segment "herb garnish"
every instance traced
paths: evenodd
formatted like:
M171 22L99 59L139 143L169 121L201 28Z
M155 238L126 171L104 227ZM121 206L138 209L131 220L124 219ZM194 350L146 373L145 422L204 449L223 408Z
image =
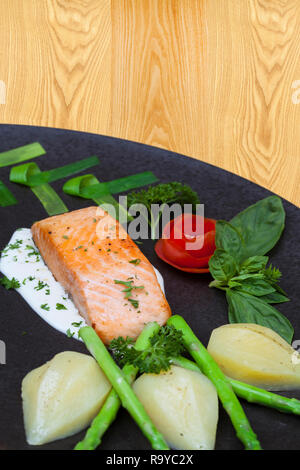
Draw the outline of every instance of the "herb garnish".
M13 277L11 280L5 276L4 277L0 279L0 284L6 288L7 290L20 288L21 286L19 281Z
M134 339L119 337L115 339L110 343L109 347L116 361L122 366L129 364L139 368L140 373L158 373L162 370L169 370L171 363L171 358L178 357L184 349L182 338L182 332L177 330L172 326L162 326L159 331L149 338L150 343L149 347L140 351L135 349L134 344Z
M19 249L21 245L24 242L21 240L16 240L16 242L8 245L5 249L1 251L2 256L4 253L4 257L7 256L7 252L10 250L12 250Z
M49 287L49 285L48 284L43 282L44 281L38 281L38 285L33 288L37 291L41 290L45 287Z
M277 196L270 196L249 207L240 213L229 222L219 220L216 225L216 249L209 262L209 268L214 280L209 287L216 287L225 291L229 307L229 323L256 323L274 330L287 341L291 343L293 335L293 328L288 319L270 304L285 302L289 300L283 290L278 284L281 274L279 270L271 265L267 266L270 257L264 255L277 243L284 228L285 214L281 199Z
M67 308L65 307L66 306L60 303L56 303L56 309L59 310L67 310Z
M25 285L27 280L32 281L36 278L32 276L30 276L26 278L22 281L23 286L24 285Z
M136 265L139 265L141 261L141 259L132 259L134 260L130 260L129 263Z
M121 291L125 293L125 299L126 299L131 303L134 308L138 308L139 304L139 303L136 299L132 299L131 297L132 293L133 290L140 289L138 290L144 289L144 286L136 286L132 283L135 282L132 280L128 281L114 280L115 285L116 284L119 284L125 286L125 287L126 288Z
M67 336L67 337L72 338L73 337L75 333L73 331L72 333L69 327L66 332Z
M133 307L137 309L139 306L139 301L135 299L129 298L128 297L128 301L132 304Z
M8 245L7 249L13 250L15 249L19 249L21 244L24 242L21 240L17 240L15 243Z
M40 307L45 310L48 311L50 310L50 308L48 304L47 303L40 306Z

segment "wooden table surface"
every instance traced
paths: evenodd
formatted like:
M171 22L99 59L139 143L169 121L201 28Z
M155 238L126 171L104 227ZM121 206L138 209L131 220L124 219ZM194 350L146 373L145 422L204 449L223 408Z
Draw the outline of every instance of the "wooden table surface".
M0 0L0 123L37 125L80 130L120 137L168 149L197 158L239 174L273 191L300 206L299 174L300 146L300 0Z

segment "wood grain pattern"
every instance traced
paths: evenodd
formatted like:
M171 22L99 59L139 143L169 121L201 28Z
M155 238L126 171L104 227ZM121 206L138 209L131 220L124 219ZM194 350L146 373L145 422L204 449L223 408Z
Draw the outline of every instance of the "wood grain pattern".
M300 74L300 0L29 0L0 0L0 78L6 85L6 104L0 104L0 122L52 126L100 133L137 141L183 153L239 174L279 194L300 206L299 178L300 174L300 103L292 99Z

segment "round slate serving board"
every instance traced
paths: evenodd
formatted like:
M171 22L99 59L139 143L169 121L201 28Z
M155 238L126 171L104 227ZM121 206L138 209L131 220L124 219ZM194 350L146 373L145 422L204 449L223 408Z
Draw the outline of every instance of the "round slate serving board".
M271 193L261 187L230 173L196 160L167 151L145 145L103 136L79 132L28 126L0 125L0 152L36 141L41 142L48 154L35 160L43 171L93 155L100 156L100 165L88 171L95 174L102 182L143 171L153 171L162 182L178 181L189 184L199 195L201 202L205 204L205 215L212 218L229 220L240 211ZM87 353L85 346L76 340L69 338L53 329L35 314L16 292L0 289L0 339L6 343L6 365L0 365L0 449L71 449L83 437L83 433L39 447L28 446L25 439L20 390L22 379L28 371L41 365L61 351L72 350ZM207 344L212 329L227 322L227 304L223 292L207 288L211 278L209 274L190 274L179 271L161 261L155 254L152 241L146 241L140 247L151 263L159 269L165 280L166 295L173 313L182 314L203 343ZM283 272L281 285L293 301L275 306L290 319L295 329L294 340L300 339L300 323L299 310L300 296L298 266L300 260L298 246L300 223L300 212L298 208L283 200L287 216L284 234L270 254L271 262ZM243 402L244 409L264 449L300 449L300 417L282 414L274 410ZM15 206L0 209L0 250L6 245L16 228L31 226L33 222L47 216L39 201L29 189L9 183L9 168L0 168L0 179L13 191L19 203ZM101 450L131 450L150 449L149 444L125 410L120 410L118 417L104 437ZM220 415L215 449L242 449L227 415L220 406ZM88 201L65 195L62 191L63 180L51 184L63 199L70 211L91 205ZM300 391L285 395L300 397Z

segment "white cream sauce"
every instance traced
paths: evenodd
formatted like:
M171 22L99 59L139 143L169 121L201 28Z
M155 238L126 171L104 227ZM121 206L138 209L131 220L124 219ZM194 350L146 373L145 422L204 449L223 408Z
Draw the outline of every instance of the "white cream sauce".
M85 321L72 301L60 283L56 281L53 275L44 262L32 238L31 229L23 228L17 230L13 235L10 241L2 253L0 261L0 271L9 279L15 278L21 285L16 290L39 316L55 329L70 336L77 338L78 328L86 325ZM154 268L159 283L164 293L164 282L160 273Z

